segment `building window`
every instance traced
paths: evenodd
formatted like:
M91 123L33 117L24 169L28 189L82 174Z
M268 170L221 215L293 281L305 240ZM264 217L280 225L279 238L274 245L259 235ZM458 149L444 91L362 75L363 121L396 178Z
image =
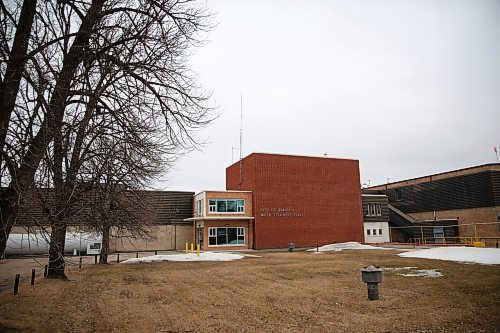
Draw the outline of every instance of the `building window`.
M376 229L373 229L372 231L374 236L377 235Z
M241 200L237 200L237 212L244 213L245 209L244 200L240 199Z
M209 246L234 245L245 245L245 227L209 227Z
M382 229L379 229L379 235L382 235Z
M382 205L379 203L368 203L366 206L365 211L365 215L368 216L382 216Z
M209 212L216 212L216 200L209 200Z
M197 214L195 215L200 216L204 216L204 199L200 199L198 200L197 201Z
M245 204L243 199L213 199L209 201L209 211L212 213L245 213Z
M367 229L367 235L370 236L371 232L371 230L369 229Z
M395 195L396 201L402 201L403 199L402 193L402 189L395 189Z

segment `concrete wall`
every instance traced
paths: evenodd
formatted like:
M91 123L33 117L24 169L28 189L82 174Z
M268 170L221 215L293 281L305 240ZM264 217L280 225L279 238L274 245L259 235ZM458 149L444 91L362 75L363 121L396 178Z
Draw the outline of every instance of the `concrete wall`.
M139 237L134 237L129 233L119 233L116 229L112 229L110 241L110 252L119 251L153 250L175 250L175 238L177 245L177 250L181 250L185 248L185 242L189 243L193 242L193 236L192 232L193 228L191 224L175 225L165 225L151 226L149 234L150 238L146 240ZM38 227L16 226L12 230L11 234L26 233L33 233L42 229ZM76 227L69 227L67 232L78 232L81 230ZM43 228L47 232L47 236L50 237L50 228ZM177 230L177 236L175 237L175 230Z
M379 243L390 242L389 226L389 222L364 222L364 235L365 243ZM369 236L367 230L370 230L370 234ZM374 235L374 230L376 231ZM380 235L380 230L382 232Z
M151 239L145 239L134 237L127 233L120 233L115 230L112 231L112 236L110 242L110 249L112 252L117 251L151 250L181 250L185 248L185 242L189 243L193 242L192 235L192 225L181 224L183 225L167 225L151 226L149 235ZM174 235L176 230L177 236Z

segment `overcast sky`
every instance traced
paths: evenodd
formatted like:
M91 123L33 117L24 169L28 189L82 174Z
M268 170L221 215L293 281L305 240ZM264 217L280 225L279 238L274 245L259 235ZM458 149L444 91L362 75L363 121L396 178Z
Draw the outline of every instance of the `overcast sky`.
M206 6L216 14L214 20L219 23L208 35L209 43L197 49L191 67L198 73L200 85L212 93L220 115L217 121L197 135L208 142L202 150L189 153L178 162L161 185L164 189L198 191L204 189L225 189L225 168L239 157L240 95L243 95L243 156L256 152L323 156L356 159L360 161L361 183L378 184L447 171L497 161L492 147L500 145L500 0L439 0L345 1L208 0Z

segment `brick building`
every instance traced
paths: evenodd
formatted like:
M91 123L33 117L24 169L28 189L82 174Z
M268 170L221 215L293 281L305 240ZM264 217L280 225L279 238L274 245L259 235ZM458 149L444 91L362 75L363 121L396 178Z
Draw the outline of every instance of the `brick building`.
M306 247L336 242L355 241L363 242L363 226L359 172L359 164L357 160L254 153L226 168L226 189L232 191L251 191L252 201L252 219L249 224L253 227L253 237L248 237L248 247L256 249L283 248L287 247L289 242L293 242L298 247ZM249 226L249 234L252 230Z

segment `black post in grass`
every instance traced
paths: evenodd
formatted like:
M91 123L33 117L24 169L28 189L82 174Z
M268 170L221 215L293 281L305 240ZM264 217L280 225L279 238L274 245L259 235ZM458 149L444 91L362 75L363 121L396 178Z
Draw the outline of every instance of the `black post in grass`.
M136 252L136 258L138 258L138 252Z
M14 289L14 295L17 295L18 293L20 278L20 274L16 274L15 278Z
M79 269L81 269L82 265L82 257L80 257L79 260Z
M35 278L36 270L34 269L32 269L31 276L31 285L32 287L35 283Z
M44 278L46 278L48 273L48 265L45 265L44 268Z
M97 264L97 257L99 256L95 255L95 264Z
M319 252L319 244L317 244L317 251L315 252Z
M119 263L120 255L118 252L117 256L116 263Z

